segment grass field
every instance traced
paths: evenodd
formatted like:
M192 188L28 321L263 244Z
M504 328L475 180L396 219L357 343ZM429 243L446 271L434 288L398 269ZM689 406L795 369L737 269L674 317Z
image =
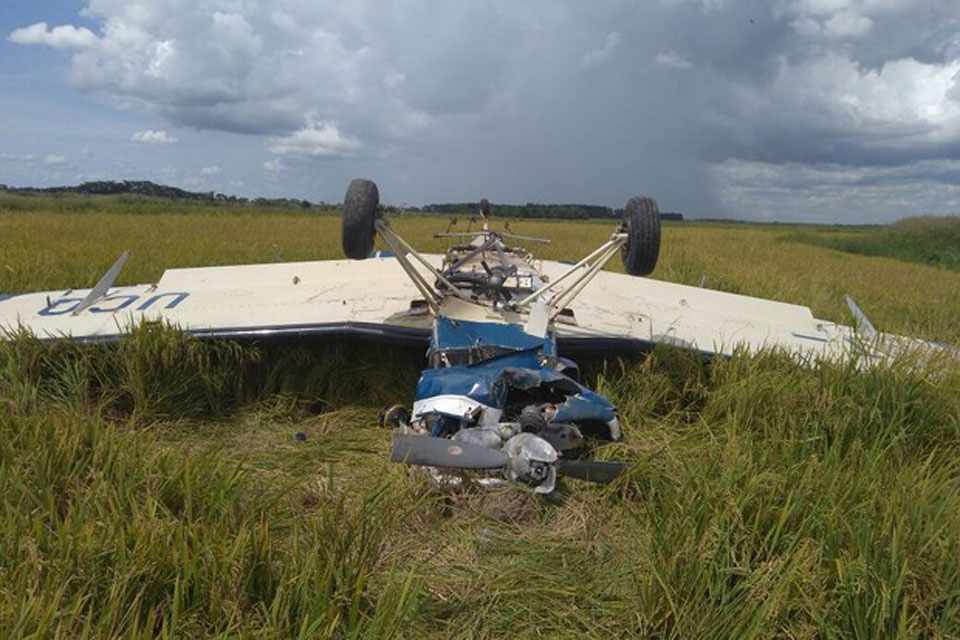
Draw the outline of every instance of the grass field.
M0 346L0 623L4 637L495 638L505 637L650 638L950 638L960 636L960 370L893 367L861 373L845 363L800 370L782 355L739 356L707 367L681 353L661 350L642 362L589 363L589 379L619 406L627 440L601 453L633 464L623 481L606 489L569 481L550 501L520 491L442 495L385 459L390 437L374 425L382 405L410 401L422 354L366 346L278 349L202 344L165 329L143 328L119 346L40 343L25 336ZM336 217L280 211L256 212L187 205L169 213L151 201L0 199L0 292L90 286L123 249L132 251L123 282L154 282L166 267L339 257L339 225ZM960 343L960 273L883 257L859 256L795 240L793 227L681 223L665 228L663 258L654 277L806 304L820 317L847 321L841 295L851 293L881 329ZM552 236L545 258L582 255L609 234L610 224L511 222L514 231ZM444 248L429 236L443 221L403 217L395 226L426 251Z
M843 233L820 233L798 232L788 237L792 240L863 255L891 257L906 261L960 271L960 216L938 217L929 216L903 219L888 227L877 227L861 228Z

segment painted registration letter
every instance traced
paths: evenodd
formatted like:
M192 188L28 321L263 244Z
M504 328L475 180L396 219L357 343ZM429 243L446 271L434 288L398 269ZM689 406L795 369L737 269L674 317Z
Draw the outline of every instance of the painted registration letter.
M104 308L98 305L89 307L89 311L92 313L111 313L122 310L129 306L139 299L139 296L135 295L114 295L102 299L101 303L123 300L120 304L110 308Z
M39 315L44 316L54 316L65 315L71 312L79 306L83 299L81 298L62 298L55 301L49 301L47 306L39 311ZM63 305L67 305L63 308L59 308Z
M177 306L191 294L184 292L172 292L155 295L144 302L137 310L142 311L146 310L159 300L166 297L174 297L174 299L165 306L164 309L173 309Z

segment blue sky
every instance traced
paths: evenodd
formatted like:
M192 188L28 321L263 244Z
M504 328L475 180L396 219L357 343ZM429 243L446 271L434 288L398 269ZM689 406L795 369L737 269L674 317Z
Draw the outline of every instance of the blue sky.
M886 221L917 213L960 213L960 17L955 0L608 0L593 2L481 0L460 2L336 0L107 0L35 2L9 0L0 7L0 183L19 185L70 184L93 179L147 179L195 190L338 201L351 176L375 178L387 202L416 204L487 197L496 202L584 202L619 206L632 194L649 193L665 208L690 215L853 223Z

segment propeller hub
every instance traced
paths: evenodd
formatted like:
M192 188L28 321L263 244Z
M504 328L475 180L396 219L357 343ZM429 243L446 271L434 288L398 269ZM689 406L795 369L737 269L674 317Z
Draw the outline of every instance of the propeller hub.
M503 451L508 456L507 475L510 480L527 484L533 486L536 493L551 493L555 487L556 479L556 463L558 459L558 453L547 441L540 437L529 433L521 433L512 437L504 444Z

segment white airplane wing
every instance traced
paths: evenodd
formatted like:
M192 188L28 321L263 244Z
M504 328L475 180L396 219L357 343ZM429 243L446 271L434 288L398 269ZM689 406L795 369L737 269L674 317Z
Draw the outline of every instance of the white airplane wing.
M394 258L373 258L362 261L336 260L167 270L156 284L0 296L0 330L13 331L23 328L42 338L63 337L86 340L111 340L142 321L164 321L200 337L261 338L323 336L356 337L391 343L427 344L432 320L417 291ZM775 346L799 355L843 356L859 343L852 328L816 319L807 307L602 271L571 305L571 314L562 314L556 328L561 350L603 352L670 344L710 354L729 354L739 347L754 351ZM911 339L881 334L871 353L880 356L915 346L938 346ZM540 266L545 275L556 278L570 266L545 260ZM442 255L423 256L439 267Z
M0 330L13 331L23 328L42 338L63 337L92 340L108 340L118 337L133 326L145 321L165 321L197 336L247 338L285 336L332 335L368 336L375 339L427 341L431 319L425 310L411 304L419 294L393 259L373 258L361 262L346 260L283 263L167 270L156 284L114 287L90 304L84 304L92 290L51 291L0 297Z

